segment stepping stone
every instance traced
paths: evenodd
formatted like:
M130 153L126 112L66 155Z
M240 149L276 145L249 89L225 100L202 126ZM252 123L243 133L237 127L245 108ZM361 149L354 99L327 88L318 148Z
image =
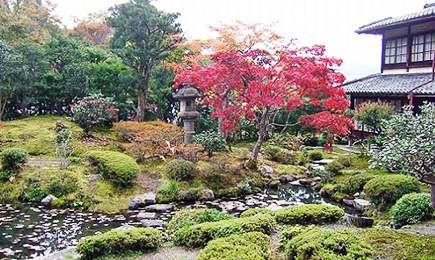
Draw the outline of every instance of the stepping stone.
M145 220L141 220L141 225L144 227L163 227L163 222L164 224L163 220L147 220L143 219Z
M314 161L314 163L322 165L326 164L330 164L330 163L334 162L334 159L321 159L323 160Z
M144 209L147 211L154 212L165 212L170 211L174 209L174 206L171 204L156 204L148 206Z
M155 219L156 217L156 213L152 212L141 212L135 217L140 220L143 219Z

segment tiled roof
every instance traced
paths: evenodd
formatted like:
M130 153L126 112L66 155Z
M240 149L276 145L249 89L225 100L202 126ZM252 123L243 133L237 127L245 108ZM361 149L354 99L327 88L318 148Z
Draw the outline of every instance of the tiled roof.
M434 16L435 14L435 5L433 4L427 4L423 10L409 14L394 18L391 17L382 19L363 26L356 30L357 33L381 33L382 29L384 28L403 23L406 23L413 20L420 19L427 17Z
M376 74L352 81L346 83L342 85L347 94L368 94L366 95L374 94L378 95L382 94L389 95L407 95L414 88L430 80L432 76L431 73L424 73L414 74L408 73L406 74L400 74L388 75ZM417 95L430 95L435 94L435 82L433 81L425 85L414 90L413 93Z

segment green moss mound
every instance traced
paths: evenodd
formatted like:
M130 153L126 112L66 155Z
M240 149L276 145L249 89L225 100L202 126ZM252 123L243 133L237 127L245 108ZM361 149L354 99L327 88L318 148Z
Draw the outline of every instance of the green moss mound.
M292 238L287 244L285 250L288 259L327 259L342 260L359 259L357 260L370 259L373 254L373 248L364 241L359 239L355 234L347 230L323 230L320 228L314 228L299 234Z
M133 180L140 172L139 166L133 158L129 156L122 153L111 151L99 151L93 150L85 153L84 158L89 161L91 165L96 172L101 174L104 178L112 181L117 185L122 187L130 185Z
M341 170L343 170L345 167L340 163L336 161L335 161L331 163L326 165L325 168L326 171L336 174L340 174Z
M175 239L174 238L176 245L183 245L189 247L203 247L210 241L216 238L226 237L235 234L241 234L249 232L261 232L266 234L270 234L272 230L276 227L276 223L273 217L267 214L263 214L250 217L226 220L215 222L210 222L194 225L188 228L179 230L174 233Z
M291 239L300 234L309 228L313 228L299 225L295 225L281 231L279 238L279 242L280 248L284 248Z
M330 223L335 222L341 219L344 215L344 210L336 206L332 206L319 204L304 204L306 205L295 206L291 206L280 209L275 211L274 214L275 218L278 223L289 224L315 224Z
M172 231L176 231L183 228L187 228L194 225L203 223L208 222L213 222L230 219L235 218L231 214L219 211L215 209L183 209L176 214L171 220L168 224L168 229Z
M420 221L425 219L429 219L434 211L434 209L430 207L431 197L429 194L419 193L411 193L405 195L398 200L390 210L390 215L391 219L395 225L402 226L407 224L416 223Z
M208 245L202 250L198 260L261 260L268 259L268 255L269 237L263 233L257 232L252 232L241 235L232 235L228 237L216 239L208 243Z
M359 173L357 174L347 176L340 181L335 187L334 190L340 192L350 195L352 195L358 192L362 191L366 183L372 179L376 177L373 174Z
M272 215L272 210L264 208L251 208L243 212L240 216L241 217L249 217L254 216L258 214L268 214Z
M196 170L195 166L192 162L185 160L179 159L176 159L172 160L167 163L165 171L166 177L173 180L186 181L192 180L195 176Z
M82 259L92 259L103 256L112 255L119 255L119 254L131 251L138 251L143 252L156 249L162 241L162 233L156 229L150 228L133 228L135 229L119 230L113 230L100 235L90 236L86 237L79 242L77 246L76 251L81 255Z
M318 151L315 151L310 153L309 152L309 156L308 154L310 160L313 161L321 160L323 159L323 155L322 153Z
M386 208L392 205L405 194L416 192L420 192L420 188L421 186L417 179L413 177L401 174L387 174L372 179L366 183L364 187L364 191L372 202L382 208Z

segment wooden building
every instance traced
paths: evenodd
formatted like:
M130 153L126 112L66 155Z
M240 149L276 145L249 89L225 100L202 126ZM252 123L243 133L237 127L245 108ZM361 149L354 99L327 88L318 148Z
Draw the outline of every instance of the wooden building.
M380 100L390 102L398 111L403 105L410 104L417 108L425 101L435 101L434 60L435 34L435 3L425 5L422 10L409 14L394 18L388 18L373 22L359 28L356 32L359 34L367 34L382 35L382 63L380 73L372 75L359 79L348 82L342 86L350 98L352 109L356 108L360 103L371 100L372 101Z

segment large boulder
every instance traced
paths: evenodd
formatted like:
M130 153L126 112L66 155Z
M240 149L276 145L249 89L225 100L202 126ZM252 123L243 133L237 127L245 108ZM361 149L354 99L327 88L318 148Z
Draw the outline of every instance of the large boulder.
M129 203L129 209L137 209L137 208L149 205L155 204L156 202L156 194L151 192L148 192L148 193L137 195L135 195L131 201Z
M208 201L214 200L215 198L214 192L210 189L205 189L201 191L201 193L200 198L205 200Z
M51 205L49 204L58 198L52 195L49 195L47 196L43 199L41 200L41 204L45 206Z

